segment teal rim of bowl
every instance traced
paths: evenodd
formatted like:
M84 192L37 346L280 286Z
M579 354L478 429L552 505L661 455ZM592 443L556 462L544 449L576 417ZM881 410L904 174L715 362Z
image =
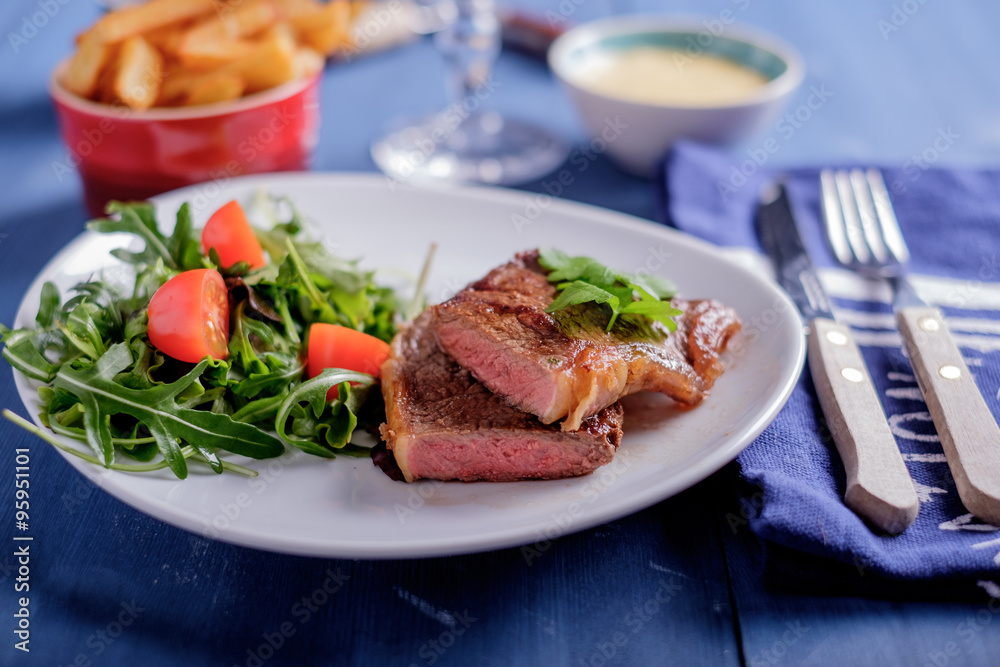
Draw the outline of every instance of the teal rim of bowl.
M714 36L709 44L703 45L697 42L699 33L683 31L671 32L653 31L604 37L593 42L579 47L569 54L568 60L578 62L598 51L623 51L641 47L655 47L679 51L687 57L696 58L704 54L714 55L749 67L759 72L771 82L788 71L789 65L782 57L768 50L742 40L720 36ZM693 48L691 53L686 49Z

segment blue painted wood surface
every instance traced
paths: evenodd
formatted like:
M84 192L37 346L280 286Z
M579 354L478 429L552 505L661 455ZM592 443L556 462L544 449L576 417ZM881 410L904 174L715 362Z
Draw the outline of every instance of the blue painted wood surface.
M324 560L283 556L198 539L129 508L85 481L48 448L4 422L0 426L0 470L11 470L14 447L31 447L33 459L33 525L38 527L32 569L32 654L25 655L12 648L13 558L5 546L0 559L0 664L51 665L564 665L966 665L1000 664L1000 603L934 601L911 589L904 600L852 597L782 589L761 581L748 531L731 531L725 517L739 508L728 470L646 511L560 540L530 563L519 549L451 558L385 562ZM671 1L550 0L522 5L575 22L620 12L666 10L722 20L730 11L739 22L777 34L803 51L808 77L791 109L806 103L812 87L829 91L828 99L792 132L772 130L731 149L736 160L773 135L781 142L772 164L786 165L854 160L899 166L916 158L939 166L1000 164L1000 44L995 37L1000 5L981 2L867 2L780 3L757 0ZM79 232L85 217L75 176L58 177L52 163L66 159L45 90L48 73L69 50L72 37L99 14L93 2L18 0L0 5L0 176L0 322L10 323L26 286L52 254ZM374 170L366 146L381 124L400 114L431 110L444 103L441 60L427 42L326 71L323 89L324 124L315 167L332 170ZM570 105L543 66L516 55L504 55L496 68L496 107L548 125L579 144L585 139ZM622 174L599 156L562 195L652 219L655 204L649 183ZM0 472L0 543L11 545L12 474ZM23 411L8 370L0 370L0 404ZM930 152L937 131L950 129L959 138L943 152ZM52 16L33 32L25 25L47 8ZM27 34L24 44L8 35Z

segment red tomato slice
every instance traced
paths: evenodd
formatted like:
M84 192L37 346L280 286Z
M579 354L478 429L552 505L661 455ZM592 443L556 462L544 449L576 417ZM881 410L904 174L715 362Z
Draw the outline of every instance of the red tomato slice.
M228 355L229 313L228 297L225 282L219 272L213 269L198 269L184 272L170 279L155 292L148 307L148 337L152 345L168 356L181 361L195 363L207 356L217 360L225 359Z
M265 262L261 246L252 229L240 204L236 201L230 201L217 210L209 219L202 231L202 247L206 256L212 247L217 251L222 268L228 268L240 261L247 261L253 269L264 267Z
M357 330L342 326L323 323L313 323L309 331L307 371L310 377L314 377L327 368L338 368L365 373L379 377L382 364L390 355L390 346L386 342Z

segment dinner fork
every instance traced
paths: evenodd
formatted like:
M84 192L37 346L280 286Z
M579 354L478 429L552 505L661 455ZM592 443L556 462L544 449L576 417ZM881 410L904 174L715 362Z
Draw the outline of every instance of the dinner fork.
M896 217L882 176L877 169L825 170L820 175L823 215L830 246L840 264L863 275L889 280L893 290L893 310L916 378L936 428L961 500L970 512L991 524L1000 525L1000 430L968 369L939 309L928 305L921 300L906 277L910 255Z

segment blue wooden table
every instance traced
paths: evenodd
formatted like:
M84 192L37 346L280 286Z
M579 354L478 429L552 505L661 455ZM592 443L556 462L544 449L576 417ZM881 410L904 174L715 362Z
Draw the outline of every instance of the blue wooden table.
M563 537L537 558L527 559L518 548L461 557L380 562L330 560L283 556L200 539L133 510L88 483L47 446L3 422L0 430L0 664L25 665L437 665L822 665L1000 665L1000 603L940 601L915 588L896 598L847 597L815 587L764 585L753 565L755 542L746 527L726 519L740 512L732 466L674 498L607 525ZM781 132L772 165L816 164L847 160L909 167L1000 164L1000 43L995 38L1000 6L988 3L848 0L823 3L782 3L753 0L674 0L666 9L715 19L729 10L740 22L778 34L802 50L809 71L793 110L816 86L829 98L790 131ZM89 0L11 0L0 6L4 42L0 52L0 322L11 324L23 291L53 253L81 231L85 217L77 178L55 167L67 158L45 90L48 74L100 10ZM445 104L442 61L427 41L328 70L323 83L323 129L314 167L324 170L374 171L367 145L383 123L400 114L432 110ZM490 102L504 111L544 123L578 144L585 138L570 106L542 65L516 55L503 55L495 72L501 86ZM31 654L13 649L17 570L13 548L14 448L29 448L32 462ZM599 156L562 196L653 219L654 197L650 183L621 174ZM615 13L659 8L653 0L547 0L532 7L568 24ZM8 369L0 369L0 404L24 413ZM766 134L731 149L736 157L754 149ZM945 146L934 141L943 132L955 138Z

